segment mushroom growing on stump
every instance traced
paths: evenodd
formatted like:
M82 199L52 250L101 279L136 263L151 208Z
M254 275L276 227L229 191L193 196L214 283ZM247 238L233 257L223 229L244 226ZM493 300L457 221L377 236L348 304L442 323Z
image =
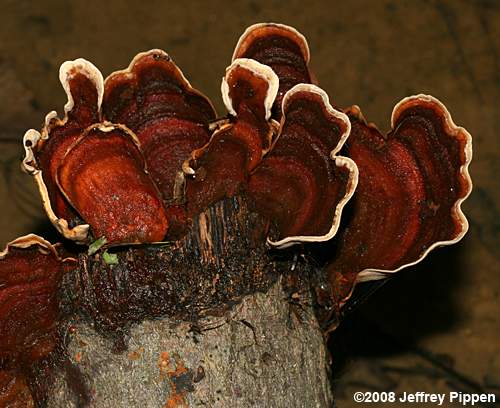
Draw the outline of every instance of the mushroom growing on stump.
M99 111L103 95L102 74L94 65L83 59L65 62L60 68L59 77L69 100L64 107L65 116L62 120L57 117L57 113L53 111L46 116L44 125L40 133L32 128L25 133L23 141L26 153L22 166L23 170L34 176L41 198L46 213L52 223L63 236L72 240L84 242L87 238L89 225L83 223L76 212L69 204L58 187L56 181L57 171L61 160L68 148L82 133L85 129L100 120L100 115Z
M276 95L278 79L271 69L253 60L236 60L227 70L222 83L222 97L231 115L230 122L214 132L208 144L193 152L190 159L183 166L187 177L186 192L186 199L190 215L194 215L223 198L240 194L247 182L250 174L260 162L264 153L269 150L272 139L272 124L270 120L270 107Z
M359 183L352 203L352 213L334 244L334 257L327 270L339 307L346 301L357 282L382 279L406 267L419 263L433 248L458 242L468 230L468 223L459 206L471 191L471 182L467 167L472 155L471 138L466 130L456 126L444 105L435 98L425 95L416 95L402 100L394 108L391 121L393 130L384 137L375 126L367 124L357 107L351 108L348 113L353 124L351 133L344 152L355 161L359 169Z
M344 110L352 124L350 134L341 152L356 163L359 173L358 185L351 201L337 237L321 247L322 252L328 252L328 264L325 269L330 287L316 287L318 301L325 306L320 313L326 330L333 330L338 322L335 316L351 295L356 282L380 279L420 261L435 247L457 243L465 234L468 228L467 220L461 210L461 204L471 192L472 184L468 171L472 155L472 141L469 133L454 123L446 107L433 96L417 95L404 99L395 106L391 121L393 130L384 137L373 124L367 124L359 108L355 106ZM250 52L259 62L288 61L292 61L292 57L284 58L282 50L292 37L296 49L308 50L303 38L292 29L273 24L256 24L247 30L238 44L235 55L245 55ZM297 66L307 66L310 54L303 51L303 59ZM287 83L294 82L288 74L284 74ZM296 79L304 77L298 74Z
M0 253L0 388L0 402L2 406L34 406L32 393L37 382L34 367L45 359L56 349L59 332L58 324L62 318L57 293L63 274L76 266L76 260L70 257L63 259L61 255L61 248L52 245L39 236L29 234L10 242L4 251Z
M251 175L248 188L249 193L255 202L256 208L277 224L278 230L277 239L269 241L271 245L283 248L301 242L319 242L328 240L334 236L338 227L343 207L351 197L357 185L358 175L356 164L349 158L337 155L350 132L350 123L346 115L332 108L324 91L314 85L300 84L295 86L286 93L283 100L281 124L279 128L271 151Z
M308 66L310 57L309 47L304 36L292 27L281 24L258 23L248 27L239 40L233 54L232 60L239 58L250 58L269 66L275 71L279 78L279 89L273 107L273 118L280 119L282 112L282 103L285 93L294 86L301 83L316 83Z
M137 55L126 70L116 72L107 77L104 84L103 117L111 122L125 125L137 135L150 174L161 194L169 212L169 237L174 238L182 234L186 222L184 208L173 205L184 200L182 192L184 176L181 169L182 164L192 151L206 144L210 138L209 123L216 119L216 113L209 99L191 86L180 70L163 50L154 49Z
M434 247L456 243L467 231L467 222L459 206L472 190L467 168L472 154L470 134L455 125L442 102L422 94L404 99L393 109L392 130L386 137L364 120L358 107L342 110L332 106L325 91L317 86L308 66L309 49L305 38L292 27L276 24L256 24L243 33L222 81L222 97L229 114L218 120L210 100L191 86L166 52L156 49L137 55L127 69L112 74L104 81L96 67L82 59L62 64L60 78L68 97L63 120L50 113L41 132L31 129L24 136L23 169L34 176L47 214L59 233L81 245L53 245L32 235L14 240L0 256L0 402L52 406L180 406L192 403L251 404L261 397L266 386L265 404L284 406L292 404L328 406L331 402L323 335L334 329L357 282L384 278L423 259ZM303 313L290 314L290 299L303 305ZM296 360L305 362L298 372Z
M108 243L142 243L162 241L168 228L167 219L160 194L145 168L145 164L137 138L125 128L104 123L86 129L78 139L70 146L61 160L56 177L58 186L68 201L89 224L94 237L104 237Z

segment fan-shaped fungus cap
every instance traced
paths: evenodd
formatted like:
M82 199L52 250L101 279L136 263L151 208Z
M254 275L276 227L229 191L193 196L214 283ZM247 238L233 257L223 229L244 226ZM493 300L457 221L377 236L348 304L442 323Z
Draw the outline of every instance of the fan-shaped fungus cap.
M392 131L385 137L372 125L366 124L358 108L351 108L348 113L352 121L352 131L344 152L357 163L359 170L359 184L353 199L350 217L339 234L335 258L329 267L329 271L337 299L342 302L348 298L355 282L379 279L419 262L434 248L455 243L463 237L469 226L460 206L473 188L467 168L472 156L471 136L466 130L455 125L446 107L433 96L417 95L404 99L395 106L392 116Z
M244 114L247 111L251 111L256 118L262 120L269 120L271 116L271 108L276 97L279 85L277 76L269 67L254 60L242 58L234 61L226 70L226 75L222 80L221 91L224 102L227 109L230 114L235 116Z
M93 235L97 238L105 237L108 243L140 243L162 241L167 231L167 219L160 195L156 187L145 170L145 164L136 138L126 127L104 123L89 128L77 139L64 156L58 169L57 182L64 195L81 216L90 224Z
M54 112L47 115L46 123L41 133L29 129L24 138L26 154L23 164L24 169L34 175L47 213L52 222L65 237L81 242L88 242L89 222L95 239L105 236L109 244L156 241L163 239L167 230L167 215L160 198L159 186L168 205L184 197L173 196L178 183L182 184L181 164L194 149L206 143L209 137L208 123L216 116L207 98L192 88L181 72L161 49L138 54L127 70L116 72L107 79L105 87L100 72L90 63L82 59L63 63L59 76L68 96L64 120L57 119ZM142 140L140 147L137 138L124 124L114 125L101 119L101 104L104 93L106 115L131 126L138 131ZM181 206L174 207L168 210L173 223L184 222L185 214ZM93 138L87 143L84 139L93 133L94 128L109 137ZM151 167L155 183L146 175L143 154ZM74 169L86 168L85 178ZM90 158L99 159L100 163L89 163ZM112 149L108 143L112 138L116 143ZM56 181L62 173L68 178L62 177ZM94 153L93 148L102 149ZM61 168L64 159L64 172ZM115 156L106 157L108 153Z
M103 78L98 69L88 61L80 59L62 64L59 77L69 99L64 108L65 115L63 119L58 119L55 111L51 112L46 116L45 123L41 133L33 129L28 130L24 137L25 156L22 166L25 171L34 176L46 212L50 220L57 230L67 238L82 242L86 240L89 226L82 222L58 189L56 183L56 173L62 157L68 148L81 134L84 129L100 120L99 111L103 93Z
M64 268L68 266L74 265L74 260L70 258L63 260L59 257L56 248L42 238L33 234L28 234L9 243L4 251L0 253L0 361L4 362L6 366L17 366L25 362L29 363L45 357L53 348L55 344L56 322L58 315L58 304L56 294Z
M345 114L332 108L324 91L314 85L300 83L287 92L283 100L283 115L277 139L270 152L252 174L249 181L248 191L255 200L257 208L277 224L279 233L276 241L269 241L273 246L284 247L300 242L316 242L328 240L334 236L338 227L343 207L353 194L357 184L358 173L355 163L348 158L336 155L349 135L350 129L350 122Z
M347 111L350 117L332 108L324 91L310 83L313 79L308 67L309 51L305 38L293 28L278 24L258 24L248 28L239 41L221 86L223 99L230 115L210 137L210 123L216 116L209 99L192 87L166 53L158 49L138 54L127 69L110 75L104 84L100 73L93 65L83 60L68 62L61 67L61 82L68 95L64 119L60 120L51 112L41 133L31 130L26 133L24 169L35 176L49 218L66 237L80 241L86 241L90 223L94 238L104 236L111 244L160 241L172 224L175 237L185 231L190 219L223 198L241 194L252 200L254 206L274 227L268 240L271 245L285 247L295 243L327 241L338 231L341 212L351 196L355 197L343 225L333 261L328 267L333 294L339 306L349 297L355 282L381 278L421 260L432 248L457 242L467 231L467 222L459 207L470 191L471 183L467 168L472 152L469 133L454 124L446 108L433 97L422 95L406 98L395 107L392 119L393 130L385 137L373 126L366 124L357 106ZM345 143L343 152L350 158L336 155ZM273 118L281 118L279 125Z
M192 87L180 70L164 51L156 49L138 54L127 69L113 73L105 79L104 90L103 113L105 119L115 123L124 124L136 134L141 144L141 149L151 176L161 192L165 201L168 203L175 199L175 183L183 162L187 159L192 151L205 145L210 137L209 122L215 119L215 110L207 97Z
M233 61L239 58L251 58L263 64L270 66L279 78L279 90L273 108L273 117L277 119L281 117L281 107L283 98L286 92L299 83L309 83L314 81L308 67L310 57L308 44L304 36L292 27L281 24L269 23L259 23L248 27L239 40L233 54Z
M313 85L297 85L285 94L282 121L281 125L275 125L270 119L272 106L278 91L278 80L276 75L269 67L249 59L236 59L227 70L222 85L223 98L228 109L234 116L231 123L218 130L207 145L193 153L193 157L185 166L186 171L191 177L187 182L186 190L189 213L195 214L212 203L229 196L244 192L254 200L256 210L267 216L278 227L277 242L269 241L274 246L285 247L297 242L311 242L328 240L336 233L342 209L354 191L357 181L357 167L350 159L335 156L349 134L350 123L346 115L332 108L324 91ZM278 134L271 146L273 129Z
M249 174L260 162L265 151L269 149L272 137L272 129L270 121L270 109L273 103L278 87L278 80L271 68L252 60L244 59L237 59L227 69L221 85L223 99L228 109L234 116L229 123L223 126L214 133L209 143L200 149L194 151L190 160L185 163L184 170L189 177L186 186L186 195L189 214L194 215L204 209L209 205L223 198L232 196L241 190L242 185L247 182Z

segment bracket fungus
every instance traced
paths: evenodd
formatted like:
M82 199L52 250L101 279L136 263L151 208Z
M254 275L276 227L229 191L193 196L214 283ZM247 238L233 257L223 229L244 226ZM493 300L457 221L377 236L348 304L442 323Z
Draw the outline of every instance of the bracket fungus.
M168 203L175 199L175 176L181 172L181 165L192 151L206 144L210 138L209 123L216 118L215 110L207 97L193 88L176 65L164 51L155 49L137 55L126 70L116 72L107 77L104 84L103 116L107 120L125 125L137 135L151 176L162 194L163 199Z
M337 237L329 241L327 247L328 261L325 267L329 282L328 288L317 287L318 299L326 299L325 308L338 311L349 298L357 282L382 279L404 268L419 263L433 248L458 242L467 232L468 224L460 206L471 192L472 182L467 169L472 157L472 138L464 128L455 125L446 107L436 98L426 95L415 95L402 100L394 108L391 121L392 131L384 137L373 124L367 124L357 105L344 110L351 123L350 134L341 153L353 160L359 172L358 184ZM285 66L303 67L295 78L290 68L282 76L288 85L304 80L304 73L309 61L309 53L304 38L293 29L278 24L257 24L248 28L238 45L234 55L252 55L256 60L280 67ZM295 59L301 55L297 50L302 50L302 62ZM308 72L312 82L314 77Z
M416 95L402 100L394 108L391 120L392 130L384 137L374 125L367 124L358 107L353 107L348 111L353 127L344 152L355 161L359 169L360 176L349 219L337 240L333 261L328 267L332 285L337 286L339 302L344 303L356 282L382 279L395 272L419 262L435 247L457 243L468 230L468 223L460 207L471 190L471 181L467 168L472 156L471 136L465 129L456 126L445 106L435 98L427 95Z
M56 183L56 175L62 157L66 152L67 148L80 136L84 129L100 120L99 109L103 96L102 75L94 65L83 59L65 62L60 68L59 77L68 99L64 109L65 115L63 119L59 119L55 111L48 113L41 132L31 129L26 132L23 141L26 154L21 167L28 173L33 175L39 191L44 208L51 222L64 237L78 241L83 241L87 238L89 226L83 223L76 212L67 202Z
M282 111L281 107L283 98L286 92L296 85L302 83L316 83L308 66L310 57L309 46L304 36L292 27L281 24L259 23L248 27L239 40L233 54L232 61L238 58L250 58L269 66L275 71L279 78L279 88L273 108L273 117L279 119Z
M332 108L324 91L314 85L298 84L289 90L284 96L282 107L282 119L272 150L264 159L261 164L251 175L248 189L255 202L257 208L277 223L279 231L279 239L269 243L282 248L300 242L318 242L328 240L334 236L339 225L342 209L354 192L358 179L358 171L354 162L349 158L337 155L350 132L350 123L346 115Z
M0 253L0 402L1 406L33 406L29 383L33 381L33 365L47 358L56 348L59 340L59 323L61 316L58 297L58 290L63 274L75 267L76 259L64 256L65 250L59 245L53 245L37 235L30 234L18 238L8 244L4 251Z
M82 313L101 327L117 332L131 322L162 315L191 321L236 303L242 296L267 289L279 276L295 274L299 285L311 285L316 297L317 316L325 331L333 329L357 282L381 279L422 260L432 249L460 241L469 227L460 206L473 187L467 170L472 154L470 133L455 124L445 106L434 97L419 94L404 99L395 106L391 119L392 129L386 136L365 121L358 106L343 110L330 104L327 93L318 87L309 66L309 48L306 39L295 29L279 24L257 24L248 28L240 39L221 83L222 98L229 113L219 119L209 99L191 85L166 52L157 49L138 54L127 69L111 74L105 81L97 68L83 58L62 64L59 77L68 97L62 120L53 112L48 114L41 132L31 129L25 133L23 169L34 177L48 218L64 237L83 245L52 245L33 234L14 240L0 256L0 377L8 374L18 360L24 368L46 358L56 347L58 330L68 316L61 319L62 304L67 315ZM327 262L309 264L307 277L294 267L298 255L306 253L313 257L319 247ZM105 245L87 252L87 245L97 240ZM112 263L106 250L114 251Z
M103 123L84 130L79 138L70 146L61 160L56 176L57 185L67 200L90 225L92 233L95 237L105 237L109 243L138 243L162 241L167 229L167 219L161 198L158 190L146 171L143 157L139 149L139 143L135 136L124 127Z
M23 359L38 358L49 353L54 346L55 323L58 317L56 291L61 278L65 263L73 263L74 259L68 258L63 261L58 253L57 248L40 237L30 234L12 241L0 255L0 316L0 360L7 365L14 365Z

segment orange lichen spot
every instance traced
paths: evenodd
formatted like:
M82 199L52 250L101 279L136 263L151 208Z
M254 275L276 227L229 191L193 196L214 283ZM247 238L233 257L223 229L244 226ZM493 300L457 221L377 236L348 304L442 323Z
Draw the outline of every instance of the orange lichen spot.
M190 407L185 399L184 395L176 393L173 393L167 401L165 407L166 408L179 408Z
M168 376L168 372L170 365L170 357L168 352L162 352L158 360L158 365L160 372L160 378L163 379L167 377Z
M189 406L186 399L186 393L194 391L193 382L193 374L191 370L187 368L182 360L176 355L173 356L173 365L168 352L162 352L158 360L158 364L160 371L160 377L168 381L170 389L170 394L165 406L167 408L181 408Z
M74 357L74 360L78 363L80 363L82 359L82 354L81 352L77 352Z

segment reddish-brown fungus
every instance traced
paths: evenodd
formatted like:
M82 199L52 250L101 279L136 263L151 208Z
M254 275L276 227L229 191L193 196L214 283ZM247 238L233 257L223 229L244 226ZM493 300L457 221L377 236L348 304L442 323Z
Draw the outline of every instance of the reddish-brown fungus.
M165 52L158 50L152 50L137 55L127 69L113 73L106 79L104 87L103 116L109 121L126 125L136 134L141 144L141 149L146 161L148 170L167 203L176 201L175 185L181 170L181 165L189 156L192 151L206 144L211 136L207 125L215 118L215 111L209 99L192 87L179 69Z
M36 235L31 234L20 238L8 244L6 250L0 253L0 368L18 368L26 364L30 364L48 355L54 348L56 341L56 324L59 316L57 295L57 291L63 271L63 262L67 265L74 264L72 259L60 260L55 248L49 243Z
M293 28L282 24L266 23L261 23L250 26L240 38L233 54L233 61L238 58L250 58L255 60L272 68L279 78L279 90L273 108L273 117L277 119L281 117L282 111L281 107L283 98L286 92L299 83L310 83L314 81L308 67L309 59L309 48L306 40L303 35Z
M324 91L314 85L300 84L288 91L283 101L283 117L278 137L270 152L251 175L248 188L249 193L255 200L257 208L277 224L279 233L275 245L283 247L298 242L324 241L333 237L339 225L342 209L353 193L357 183L357 169L353 161L347 158L334 155L339 151L349 134L350 124L346 115L332 108Z
M228 68L222 84L223 99L228 109L234 116L229 124L225 125L215 132L207 145L193 152L192 157L183 167L188 177L186 187L186 195L190 216L195 215L213 203L223 198L232 196L239 192L248 179L249 174L260 162L265 151L269 150L272 134L272 127L269 121L271 107L277 91L278 81L276 76L270 68L252 60L238 59Z
M394 109L392 119L392 131L385 137L372 125L367 125L357 108L353 108L348 112L352 121L352 130L344 152L357 163L359 170L359 184L351 204L351 213L339 234L334 261L328 268L337 300L340 304L347 299L356 281L379 279L420 261L435 247L454 243L461 239L469 226L459 206L470 192L471 182L467 169L472 153L471 138L466 130L454 124L448 111L437 99L423 94L403 99Z
M57 182L63 193L85 221L89 223L94 238L105 237L108 243L140 243L161 241L167 232L167 219L160 195L156 187L145 170L145 164L136 139L126 128L109 124L101 124L89 128L84 133L66 153L58 170Z
M60 69L60 80L68 96L68 101L64 107L65 115L64 119L58 119L55 112L50 112L46 118L45 125L40 133L32 129L25 133L24 141L26 156L23 162L24 170L34 175L47 214L50 220L61 233L68 238L82 241L86 238L88 226L82 224L77 215L60 192L56 184L56 173L61 160L67 149L81 134L84 129L100 120L99 110L102 97L102 76L95 66L81 58L77 60L65 62Z
M95 238L106 237L110 243L152 242L163 239L168 227L169 239L176 239L186 232L192 218L223 198L243 194L275 229L268 242L281 248L299 242L328 241L337 231L342 210L357 186L359 165L359 187L341 228L340 240L327 248L333 251L328 271L332 286L317 299L334 298L334 307L341 307L358 281L378 279L419 261L435 246L456 243L465 233L468 224L459 207L472 188L467 168L471 155L470 135L453 123L445 107L432 97L420 95L404 99L393 111L393 129L386 137L364 121L357 107L349 110L350 119L332 108L325 93L310 83L314 81L308 66L309 50L305 38L293 28L277 24L258 24L249 28L240 39L222 84L223 98L230 115L222 121L214 122L214 109L206 97L191 87L178 68L163 51L155 50L139 54L127 69L112 74L103 85L102 76L93 65L83 60L65 63L61 69L61 80L68 95L65 118L60 120L50 113L41 134L33 130L26 132L24 169L35 175L49 218L66 237L85 242L90 224ZM343 151L349 158L337 156L349 132L350 126L352 131ZM210 138L210 125L217 129ZM282 118L279 125L273 118ZM104 97L102 117L100 107Z

